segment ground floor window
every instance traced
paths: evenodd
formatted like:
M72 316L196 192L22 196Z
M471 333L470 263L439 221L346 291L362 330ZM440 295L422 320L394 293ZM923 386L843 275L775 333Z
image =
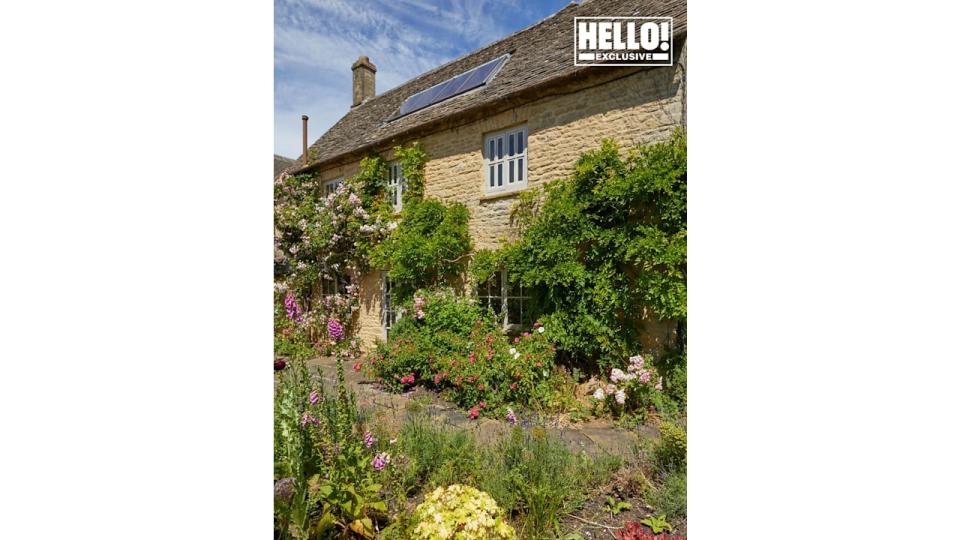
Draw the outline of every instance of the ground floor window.
M320 294L323 299L336 295L347 295L347 288L350 284L350 280L349 276L331 272L324 271L321 275L320 280Z
M388 340L390 330L400 317L400 314L394 305L392 292L393 286L392 282L386 272L381 272L382 289L381 310L382 334L384 340Z
M479 305L491 308L500 318L506 330L517 330L522 327L532 324L528 311L529 297L525 292L522 286L518 284L511 284L507 278L507 270L501 270L496 272L486 281L478 285L477 294Z

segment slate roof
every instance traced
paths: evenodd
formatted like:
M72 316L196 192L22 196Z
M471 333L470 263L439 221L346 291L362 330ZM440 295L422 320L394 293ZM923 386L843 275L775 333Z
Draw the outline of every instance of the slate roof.
M293 159L278 155L274 154L274 178L276 178L280 173L284 171L295 167L299 165L299 162Z
M394 138L415 132L429 130L431 125L516 97L539 88L573 78L590 68L573 64L574 16L672 16L674 20L674 39L686 35L686 0L586 0L579 4L572 3L538 23L423 74L401 85L374 97L353 108L310 147L311 163L302 170L312 169L377 147ZM487 85L393 120L407 97L509 52L511 57L496 76Z

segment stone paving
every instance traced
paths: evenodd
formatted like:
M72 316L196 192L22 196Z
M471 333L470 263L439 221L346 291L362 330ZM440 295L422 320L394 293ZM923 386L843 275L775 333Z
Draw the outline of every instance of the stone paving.
M404 394L396 394L380 389L376 383L355 372L347 365L344 370L347 384L356 394L358 406L369 410L378 421L383 422L392 430L398 428L409 414L423 412L440 421L453 427L473 431L480 441L489 442L497 440L509 432L510 426L506 421L484 418L471 420L453 404L444 401L435 393L421 388ZM544 429L565 442L569 448L575 451L582 450L591 455L612 454L631 462L636 453L635 449L641 438L656 437L656 429L645 425L634 432L618 427L606 420L592 420L561 426L559 422L543 422ZM331 357L320 357L309 361L308 365L316 369L327 384L336 385L336 360ZM521 416L521 426L533 423Z

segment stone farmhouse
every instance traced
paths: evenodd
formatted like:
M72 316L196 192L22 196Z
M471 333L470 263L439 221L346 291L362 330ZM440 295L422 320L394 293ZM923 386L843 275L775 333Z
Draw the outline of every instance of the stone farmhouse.
M684 0L586 0L568 5L551 16L527 28L430 71L377 96L376 91L376 66L363 55L352 65L353 101L351 109L310 147L295 173L317 174L326 189L333 190L339 182L357 173L360 159L374 152L391 161L394 147L418 141L427 153L423 196L466 205L470 213L470 233L476 248L497 248L501 240L517 234L510 224L510 211L520 191L569 175L582 151L599 147L602 138L612 138L624 146L667 139L677 127L686 125L686 5ZM573 65L574 16L671 16L674 22L673 66L643 67L586 67ZM360 283L361 310L357 330L365 348L386 337L398 314L391 303L390 284L382 271L360 276L344 276L320 286L321 294L332 294L351 281ZM505 329L524 323L523 291L508 284L505 269L473 294L503 314ZM490 63L491 77L481 86L418 109L407 98ZM649 318L645 322L644 348L658 348L675 339L676 323ZM390 197L397 211L402 208L404 183L399 165L392 165L389 179Z

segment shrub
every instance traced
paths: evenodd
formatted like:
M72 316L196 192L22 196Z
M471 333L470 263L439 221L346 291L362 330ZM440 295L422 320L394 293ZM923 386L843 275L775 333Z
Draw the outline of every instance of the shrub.
M516 532L503 518L501 510L489 495L472 487L455 484L450 486L437 488L416 509L413 516L413 530L411 538L427 540L444 540L448 539L467 540L507 540L516 538Z
M681 427L671 422L665 421L660 421L660 438L655 450L655 457L659 465L665 469L669 470L682 469L686 463L686 451L687 443L685 430Z
M533 330L514 337L504 336L492 313L449 291L418 291L406 309L407 314L393 327L390 342L380 344L368 364L372 374L388 387L397 390L420 384L442 390L447 398L466 408L476 408L477 414L502 413L501 406L508 403L530 405L535 404L566 403L552 397L558 389L551 383L555 354L548 330L537 322Z

